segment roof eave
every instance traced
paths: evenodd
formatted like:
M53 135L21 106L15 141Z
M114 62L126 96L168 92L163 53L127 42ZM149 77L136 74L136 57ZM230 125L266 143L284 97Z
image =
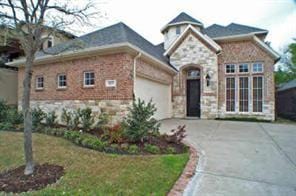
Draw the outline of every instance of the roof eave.
M255 32L243 34L233 35L225 36L215 37L211 38L216 41L225 40L231 40L238 39L242 38L251 37L255 35L262 34L266 34L269 32L267 31L264 31L260 32Z
M127 42L123 42L125 43L113 44L109 44L111 45L97 47L87 48L83 50L81 50L66 52L55 55L48 55L40 57L37 57L34 62L34 65L49 63L56 62L67 59L79 58L82 57L93 56L99 53L101 54L110 53L115 51L117 52L121 50L125 50L128 51L132 50L136 52L141 52L145 57L149 59L153 62L159 65L164 69L175 74L177 71L171 67L167 64L154 57L146 52L135 46ZM24 57L23 59L16 60L12 62L8 63L8 65L18 67L24 65L25 61Z

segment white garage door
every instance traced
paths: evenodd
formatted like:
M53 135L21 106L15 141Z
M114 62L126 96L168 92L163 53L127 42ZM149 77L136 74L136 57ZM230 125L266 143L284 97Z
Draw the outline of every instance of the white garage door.
M171 118L171 86L169 85L163 84L147 79L140 77L136 77L135 92L135 94L136 98L140 98L146 102L149 102L151 98L153 102L156 105L157 109L156 114L155 112L154 118L159 119Z

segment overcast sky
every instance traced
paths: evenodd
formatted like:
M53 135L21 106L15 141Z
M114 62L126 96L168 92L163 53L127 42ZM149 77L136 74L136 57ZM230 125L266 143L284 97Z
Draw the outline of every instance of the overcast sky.
M286 45L291 42L292 37L296 37L296 0L95 0L102 3L98 3L99 9L107 16L96 22L97 28L108 26L121 21L125 23L154 44L158 44L164 40L159 30L167 23L183 11L200 21L206 26L216 23L222 25L227 25L232 22L258 27L269 30L269 35L266 40L271 42L272 46L278 51ZM90 30L96 30L94 28Z

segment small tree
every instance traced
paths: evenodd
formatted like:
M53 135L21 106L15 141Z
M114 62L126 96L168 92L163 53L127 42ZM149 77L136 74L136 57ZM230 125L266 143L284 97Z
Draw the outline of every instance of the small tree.
M30 93L31 87L32 69L35 59L36 53L40 48L44 41L46 41L57 29L65 27L76 22L80 22L81 25L88 24L89 17L97 13L94 12L90 12L95 5L90 1L85 0L79 3L78 5L76 1L60 0L0 0L0 22L4 25L15 30L12 36L18 38L25 54L25 65L23 87L23 94L22 105L24 120L24 150L26 166L24 173L27 175L33 174L34 168L32 146L32 119L30 107ZM42 38L42 33L46 31L48 32L48 36Z
M129 108L129 113L125 119L124 120L123 125L125 129L125 134L128 139L132 142L136 142L141 141L143 142L144 138L150 134L150 133L157 134L159 130L160 124L155 118L152 117L157 110L154 103L153 105L152 100L151 100L146 104L144 100L136 99L138 100L133 101L132 108Z

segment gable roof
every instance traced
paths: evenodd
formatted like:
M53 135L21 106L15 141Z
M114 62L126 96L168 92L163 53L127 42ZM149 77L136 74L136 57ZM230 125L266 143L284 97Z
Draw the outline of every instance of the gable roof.
M192 33L202 40L203 41L210 46L210 48L214 50L215 52L219 52L221 49L221 47L219 45L206 35L203 34L190 25L188 25L188 26L182 33L170 46L165 52L164 55L170 55L176 48L187 35L188 33Z
M196 19L184 12L181 12L180 14L173 19L161 29L161 32L163 32L170 26L172 26L180 24L190 24L194 25L203 26L202 22L200 22L200 21Z
M282 84L280 84L280 87L276 90L278 91L282 91L287 90L292 88L296 88L296 79L295 79L293 80L292 80L286 83Z
M226 26L225 26L214 24L204 29L202 29L202 32L208 35L209 37L214 38L230 36L246 34L252 34L250 33L257 34L267 34L268 32L267 30L249 26L233 23L230 24Z

